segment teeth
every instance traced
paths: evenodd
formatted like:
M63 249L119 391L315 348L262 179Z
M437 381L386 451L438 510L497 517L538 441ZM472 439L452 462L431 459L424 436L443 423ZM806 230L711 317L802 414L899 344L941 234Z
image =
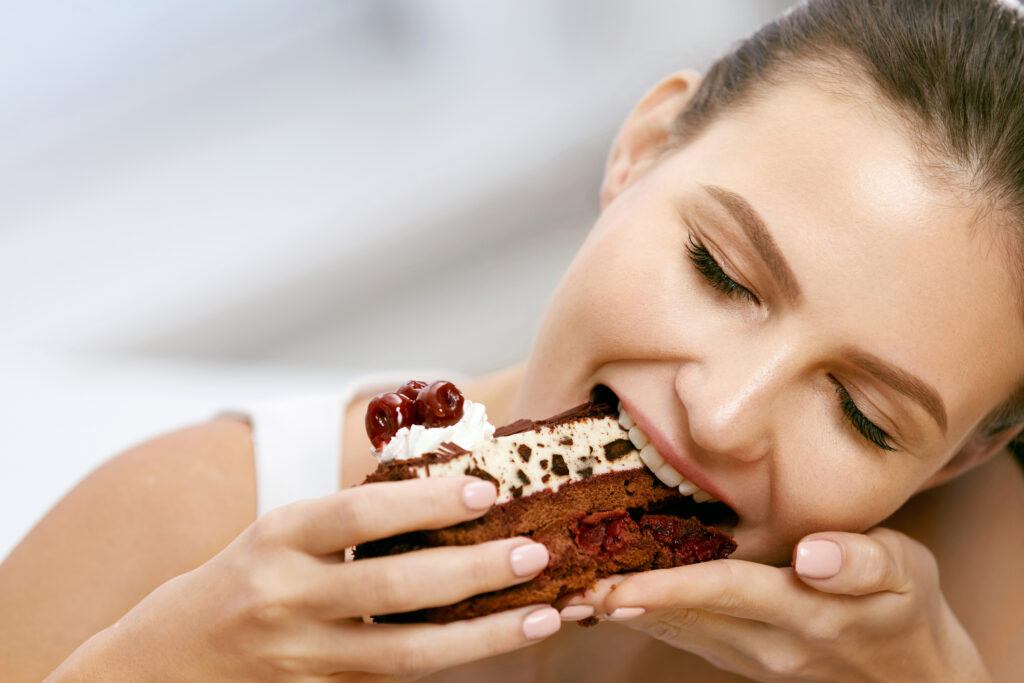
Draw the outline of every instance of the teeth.
M629 439L640 452L640 458L656 476L661 481L667 486L677 488L682 495L692 496L694 501L699 503L717 501L714 497L685 478L670 465L666 463L646 435L634 422L620 404L618 421L623 428L628 430Z
M666 485L673 488L678 486L683 479L682 475L680 474L673 468L669 464L665 463L655 471L655 475Z
M683 479L681 483L678 485L678 489L681 494L686 495L692 495L700 490L694 483L689 481L690 480Z
M645 433L637 426L633 426L628 432L630 441L639 449L641 449L648 445L649 441Z
M619 408L619 416L618 420L620 424L624 429L628 430L632 429L635 425L634 421L622 407L620 403Z
M692 496L694 501L700 503L709 502L715 500L712 496L704 490L698 489Z
M640 450L640 458L652 471L656 473L658 469L664 465L664 461L658 452L652 444L649 444Z

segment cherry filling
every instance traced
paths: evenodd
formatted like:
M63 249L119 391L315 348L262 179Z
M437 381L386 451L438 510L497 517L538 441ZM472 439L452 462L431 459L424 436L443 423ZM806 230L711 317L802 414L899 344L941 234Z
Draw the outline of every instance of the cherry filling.
M687 564L725 557L735 549L736 545L730 538L690 517L685 518L667 514L653 514L637 513L636 521L625 508L610 511L594 513L580 518L574 530L574 540L580 549L593 556L612 556L622 551L639 545L656 546L663 552L670 552L674 564Z
M630 545L631 541L635 539L640 530L638 526L624 509L594 513L580 519L575 530L575 538L577 546L589 553L595 555L603 553L608 554L613 554Z
M731 553L736 547L735 542L711 528L705 527L693 518L682 518L670 515L646 514L640 520L640 527L651 534L656 542L671 549L677 562L688 564L715 559L722 556L722 552Z

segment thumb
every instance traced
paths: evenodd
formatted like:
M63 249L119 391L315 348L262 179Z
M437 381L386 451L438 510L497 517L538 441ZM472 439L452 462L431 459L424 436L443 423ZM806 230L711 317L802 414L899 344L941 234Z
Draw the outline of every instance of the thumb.
M806 584L823 592L856 596L882 592L906 593L917 583L937 577L937 570L934 558L928 549L920 543L897 531L879 527L862 534L838 532L827 532L812 534L801 540L794 550L793 567L798 577Z

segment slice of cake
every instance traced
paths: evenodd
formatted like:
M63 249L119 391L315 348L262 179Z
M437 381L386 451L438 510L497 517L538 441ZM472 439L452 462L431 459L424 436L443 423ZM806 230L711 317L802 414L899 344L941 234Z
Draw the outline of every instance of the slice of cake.
M380 464L364 483L436 476L471 475L494 482L499 492L494 507L480 518L442 529L409 533L360 545L355 550L356 560L441 545L462 545L521 535L546 545L551 559L543 572L528 582L474 597L449 606L374 617L377 622L428 621L442 623L532 604L550 603L567 594L587 589L598 579L615 574L670 567L727 557L737 547L729 535L708 525L729 520L733 512L722 503L700 503L661 482L647 467L619 420L618 402L610 391L597 391L591 401L542 421L521 420L497 429L488 423L483 406L464 399L451 382L411 382L393 393L376 396L367 413L367 428Z

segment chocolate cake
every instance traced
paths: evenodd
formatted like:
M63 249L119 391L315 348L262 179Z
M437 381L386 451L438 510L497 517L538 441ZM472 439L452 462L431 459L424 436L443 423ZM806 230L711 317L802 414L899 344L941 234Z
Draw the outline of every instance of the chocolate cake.
M733 513L721 502L698 503L675 487L664 484L645 464L626 427L620 424L618 402L610 392L598 392L591 401L543 421L521 420L476 437L479 443L461 445L455 440L419 446L430 450L417 455L409 446L431 428L415 423L431 410L413 402L405 415L386 424L397 400L371 405L366 424L382 462L364 483L434 476L471 475L494 482L499 492L495 505L483 517L442 529L413 532L363 544L355 548L356 560L442 545L462 545L515 536L525 536L548 547L550 564L533 580L446 606L398 614L374 615L375 622L448 622L531 604L550 603L569 593L586 589L598 579L615 574L676 566L726 557L737 548L731 537L709 524L727 519ZM479 420L483 406L467 402L467 415L463 418L461 394L455 411L454 386L444 382L454 390L435 403L434 415L448 411L449 434L469 418ZM409 383L416 384L416 392L426 391L424 383ZM457 423L452 421L457 411L462 419ZM388 430L399 438L386 438Z

